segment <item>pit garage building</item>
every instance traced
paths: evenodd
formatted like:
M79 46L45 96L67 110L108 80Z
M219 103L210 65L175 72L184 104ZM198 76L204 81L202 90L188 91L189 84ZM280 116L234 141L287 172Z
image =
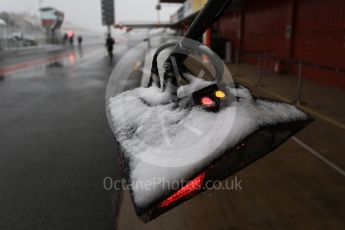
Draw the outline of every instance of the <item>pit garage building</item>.
M224 41L230 42L231 46L220 46L225 47L230 47L232 60L238 60L257 65L261 64L265 70L280 73L286 72L297 76L299 63L303 63L303 76L319 83L345 89L345 1L340 0L239 0L236 5L225 14L204 37L206 44L216 47ZM200 4L205 4L207 0L161 0L161 3L182 3L181 7L171 18L172 23L178 23L182 29L195 16Z

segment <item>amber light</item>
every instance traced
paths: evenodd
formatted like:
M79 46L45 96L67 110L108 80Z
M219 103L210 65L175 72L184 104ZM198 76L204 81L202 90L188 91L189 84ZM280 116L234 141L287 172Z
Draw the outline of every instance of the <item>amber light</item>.
M209 106L213 105L214 103L214 102L210 97L204 96L206 97L202 97L201 100L202 105Z
M180 189L175 193L159 204L161 208L169 206L172 203L177 201L183 197L184 197L196 190L200 189L203 183L205 176L206 173L204 172L202 173L196 177L186 185Z
M224 98L226 96L224 92L219 90L215 92L215 96L219 98Z

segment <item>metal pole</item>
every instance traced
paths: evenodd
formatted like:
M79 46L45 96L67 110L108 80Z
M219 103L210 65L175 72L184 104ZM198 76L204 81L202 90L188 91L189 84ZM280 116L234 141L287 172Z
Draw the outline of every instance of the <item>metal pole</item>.
M148 29L147 38L148 36L148 49L151 49L151 39L149 31L151 29Z
M235 74L233 75L237 76L238 74L239 60L239 52L237 49L235 56Z
M49 44L50 33L49 30L51 29L47 28L46 31L46 44Z
M109 25L107 25L107 34L111 35L111 26Z
M161 11L157 10L157 23L159 26L160 22L160 12Z
M232 63L231 56L231 45L232 45L230 41L226 41L225 46L225 62L228 63Z
M303 62L301 61L299 62L298 71L298 78L297 95L296 103L299 107L301 104L301 100L302 86L302 82L303 66Z
M12 28L9 24L8 29L8 48L11 48L13 43L12 44L12 40L11 40L13 33Z
M5 40L6 38L6 44L8 50L10 47L9 34L9 30L7 22L6 23L6 35Z
M263 75L267 75L267 54L268 53L264 52L263 57L262 69L262 73Z
M257 73L258 79L256 85L256 87L260 87L261 86L262 76L262 57L260 56L258 56L258 64Z
M157 23L159 26L160 22L160 14L161 6L159 2L158 3L156 6L157 16Z

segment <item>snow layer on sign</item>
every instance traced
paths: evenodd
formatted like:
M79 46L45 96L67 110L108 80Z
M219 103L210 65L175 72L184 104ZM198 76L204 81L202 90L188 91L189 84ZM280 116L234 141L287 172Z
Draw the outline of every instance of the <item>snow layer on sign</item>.
M139 88L124 92L114 97L109 99L108 109L110 110L114 135L121 145L127 157L130 161L130 178L133 185L133 194L135 205L145 207L158 198L168 189L167 182L186 180L214 160L228 148L233 147L251 133L263 125L308 118L306 114L292 106L284 103L272 102L258 99L254 100L249 90L243 87L231 88L230 92L236 95L239 99L226 108L217 113L207 112L197 106L190 110L177 108L173 102L169 103L168 96L155 87L149 88ZM135 185L149 185L153 183L151 187Z
M201 78L204 73L202 70L200 73L201 76L200 77L196 77L193 75L186 73L185 72L184 76L189 82L189 84L185 85L179 87L177 91L177 97L180 98L186 97L188 95L192 94L192 93L208 86L217 83L214 81L206 81L201 79Z

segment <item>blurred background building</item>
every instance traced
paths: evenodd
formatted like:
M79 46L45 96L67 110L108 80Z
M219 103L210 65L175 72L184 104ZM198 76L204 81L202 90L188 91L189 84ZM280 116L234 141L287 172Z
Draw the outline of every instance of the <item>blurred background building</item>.
M40 20L37 16L26 13L28 12L19 13L0 12L0 49L6 49L16 47L29 46L38 44L45 40L45 36L43 27L41 25Z

